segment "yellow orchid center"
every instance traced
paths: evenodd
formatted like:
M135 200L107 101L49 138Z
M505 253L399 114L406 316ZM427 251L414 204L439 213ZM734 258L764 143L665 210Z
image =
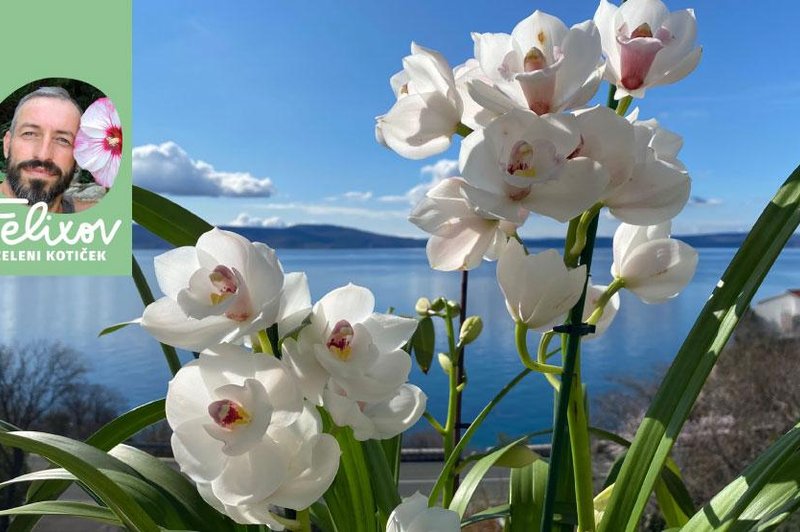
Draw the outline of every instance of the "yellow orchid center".
M340 320L335 325L326 343L328 350L337 358L342 361L348 361L352 353L352 341L354 334L354 329L348 321L344 320Z
M210 298L212 305L218 304L237 292L238 290L238 281L233 271L224 265L218 265L208 277L217 292L210 292Z

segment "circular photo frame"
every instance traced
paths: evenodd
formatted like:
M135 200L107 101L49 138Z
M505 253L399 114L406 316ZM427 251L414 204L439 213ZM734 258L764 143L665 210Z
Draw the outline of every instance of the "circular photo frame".
M0 155L0 196L27 200L29 206L41 202L46 203L50 213L70 214L83 211L101 202L113 184L119 170L123 146L122 126L113 102L94 86L79 80L64 78L46 78L30 82L16 90L0 103L0 133L4 149Z

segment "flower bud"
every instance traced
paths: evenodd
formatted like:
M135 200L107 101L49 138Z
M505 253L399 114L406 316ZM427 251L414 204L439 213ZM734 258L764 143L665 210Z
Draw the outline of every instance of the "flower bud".
M443 353L438 353L438 359L439 363L443 370L447 375L451 374L453 370L453 366L452 362L450 358L447 354Z
M452 313L456 314L460 312L460 304L456 301L452 300L448 300L447 302L447 306Z
M438 312L443 311L447 303L445 299L443 297L439 297L433 301L431 305L431 309L435 312Z
M415 312L421 316L427 316L431 309L431 303L429 299L424 297L422 297L417 300L415 307Z
M466 345L476 340L481 333L483 328L482 319L478 316L469 316L463 323L460 330L459 341L461 345Z

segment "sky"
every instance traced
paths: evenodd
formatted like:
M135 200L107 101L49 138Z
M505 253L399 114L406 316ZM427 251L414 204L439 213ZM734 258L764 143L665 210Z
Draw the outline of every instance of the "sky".
M442 52L453 67L474 55L470 32L509 32L536 9L557 16L569 26L591 18L598 4L593 1L425 1L385 2L320 0L307 2L244 0L226 4L208 0L135 0L133 35L134 120L133 129L134 183L162 193L216 225L284 226L305 223L346 225L386 234L424 236L407 218L413 204L436 179L457 174L458 141L446 152L422 161L407 160L378 144L374 137L375 116L385 113L395 101L388 79L399 69L412 41ZM680 156L692 179L692 199L673 222L673 234L747 231L782 182L800 161L800 66L795 39L800 4L785 2L700 1L666 0L669 9L695 8L703 54L699 67L680 83L652 89L638 104L641 119L653 118L685 139ZM524 224L522 236L564 236L565 226L537 216ZM617 222L603 215L599 232L611 235ZM606 101L607 83L602 84L597 101Z

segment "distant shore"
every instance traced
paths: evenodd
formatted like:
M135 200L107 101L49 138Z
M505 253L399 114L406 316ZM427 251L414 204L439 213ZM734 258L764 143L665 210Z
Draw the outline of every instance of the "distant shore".
M276 249L337 249L424 248L428 239L403 237L379 234L346 227L327 225L296 225L282 228L238 227L222 227L225 229L237 232L252 241L264 242ZM746 237L747 233L715 233L711 234L677 235L673 237L684 241L695 248L738 248ZM133 224L133 249L170 249L172 245L151 233L139 225ZM538 239L525 239L526 246L534 248L563 248L564 240L560 238L540 238ZM596 243L597 247L609 249L612 245L612 239L608 237L598 237ZM800 247L800 235L794 235L788 242L786 247Z

